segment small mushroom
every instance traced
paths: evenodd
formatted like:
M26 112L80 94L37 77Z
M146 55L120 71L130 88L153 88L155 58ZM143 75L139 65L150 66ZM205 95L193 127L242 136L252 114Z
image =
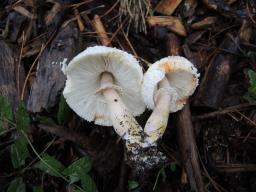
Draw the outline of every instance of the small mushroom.
M137 60L131 55L123 51L113 48L102 46L93 46L95 47L90 47L73 58L67 67L64 72L67 76L66 85L63 92L64 97L71 108L81 117L90 122L94 121L95 124L106 126L113 126L117 134L124 139L132 143L136 142L136 140L140 140L142 129L133 117L141 114L145 109L145 105L141 97L141 87L143 76L142 69Z
M193 94L198 84L198 79L199 75L197 72L197 70L192 63L185 58L180 56L169 56L158 61L151 66L145 74L144 76L142 88L142 94L144 101L149 109L152 109L153 111L146 124L144 130L146 137L144 141L146 146L152 146L156 145L156 141L163 135L167 126L168 118L170 113L175 112L183 108L189 96Z

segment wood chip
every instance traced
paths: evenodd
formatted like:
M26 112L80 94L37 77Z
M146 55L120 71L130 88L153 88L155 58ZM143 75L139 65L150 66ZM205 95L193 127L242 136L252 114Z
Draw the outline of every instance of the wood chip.
M14 10L22 15L31 19L35 19L37 17L35 16L26 9L24 7L20 6L14 6L13 8Z
M187 36L187 33L184 26L180 20L179 18L171 16L151 16L147 18L147 23L148 21L149 26L161 26L166 27L173 32L181 36Z
M92 23L95 31L99 37L99 39L102 45L107 46L111 46L111 41L107 35L105 28L99 16L97 15L95 15Z
M244 20L241 28L239 32L239 36L241 40L248 43L248 41L249 43L252 36L252 26L249 21Z
M194 29L201 29L206 28L212 25L216 22L217 18L215 17L207 17L202 20L192 24L191 27Z
M53 18L58 14L56 13L59 13L62 7L61 4L57 3L55 3L52 8L48 13L45 18L45 22L47 26L48 25L52 22Z
M175 10L181 2L183 0L161 0L157 5L155 9L157 12L165 15L171 15Z
M74 9L74 13L77 21L80 32L84 31L85 29L85 27L83 21L79 12L78 9Z

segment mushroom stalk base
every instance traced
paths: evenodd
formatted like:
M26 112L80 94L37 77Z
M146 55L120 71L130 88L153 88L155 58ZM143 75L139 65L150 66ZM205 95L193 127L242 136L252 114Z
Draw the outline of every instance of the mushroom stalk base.
M166 161L166 157L160 152L159 152L155 146L151 147L146 147L144 140L144 133L142 127L140 126L122 101L117 90L117 86L114 83L114 79L111 74L106 72L102 74L100 82L101 87L100 89L107 103L114 129L118 135L122 137L125 141L126 149L126 160L131 166L135 168L136 172L139 173L152 168Z
M145 126L144 131L146 135L145 141L146 145L151 146L152 146L156 145L156 141L163 135L165 131L167 126L170 109L171 99L172 99L172 95L170 92L174 91L173 94L176 94L175 90L172 90L168 81L166 77L158 83L158 90L156 96L156 102L155 107Z

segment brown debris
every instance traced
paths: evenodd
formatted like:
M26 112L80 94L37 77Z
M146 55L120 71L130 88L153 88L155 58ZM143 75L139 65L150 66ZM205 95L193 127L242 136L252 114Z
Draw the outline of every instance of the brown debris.
M45 21L46 25L49 25L52 21L55 16L61 11L62 7L60 3L56 2L51 2L55 4L53 6L52 8L48 13L45 18Z
M155 9L158 13L160 13L164 15L171 15L179 5L182 1L183 0L161 0L157 5Z
M194 29L203 29L208 27L212 25L216 22L217 18L218 17L207 17L202 20L192 24L191 27Z
M234 39L233 39L229 36L227 36L224 40L222 44L220 45L220 49L228 51L228 53L224 52L221 52L217 51L212 59L209 64L199 86L199 89L194 104L198 106L204 106L214 108L218 108L221 104L222 99L226 90L227 84L228 84L231 72L232 65L236 64L235 63L236 58L235 56L230 54L229 52L234 53L238 52L237 51L238 38Z
M195 10L197 6L198 1L196 0L185 0L184 3L184 8L185 12L184 10L183 15L186 17L192 17L194 15L195 11Z
M24 47L22 54L24 58L33 56L39 53L41 49L42 45L42 42L40 41L36 41Z
M153 26L161 26L166 27L173 32L181 36L187 36L187 33L184 26L183 25L180 19L176 17L168 16L149 16L147 19L148 24L152 27Z
M77 21L80 32L82 32L86 29L85 28L83 21L79 12L78 9L75 8L74 11L75 16Z
M37 17L33 15L35 14L30 13L28 10L23 7L18 5L19 6L14 6L13 9L17 12L24 16L29 18L30 19L34 19Z
M169 33L168 35L167 33L166 39L166 43L167 55L180 55L181 50L180 49L180 42L178 38L175 34Z
M108 37L104 26L99 16L97 15L95 15L92 23L94 28L94 29L99 37L99 39L102 45L107 46L111 46L111 41Z
M239 32L239 36L241 40L248 43L248 41L249 43L252 35L252 25L250 24L251 23L245 20L243 20L242 26Z
M204 186L201 174L200 166L199 162L198 155L195 138L193 127L191 119L191 114L189 104L186 104L183 109L182 111L178 112L177 118L177 122L178 140L181 153L182 160L186 170L191 187L196 191L200 192L204 192Z
M220 164L216 166L217 171L220 172L230 173L247 172L255 172L256 170L256 164L234 164L230 163L228 164Z

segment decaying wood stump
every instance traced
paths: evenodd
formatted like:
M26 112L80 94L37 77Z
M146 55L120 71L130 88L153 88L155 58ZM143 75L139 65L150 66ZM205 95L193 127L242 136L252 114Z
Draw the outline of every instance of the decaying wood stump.
M22 86L23 81L24 83L24 70L22 65L19 66L19 53L19 49L7 43L3 40L0 40L0 91L0 95L3 96L7 97L11 105L14 112L16 108L17 108L19 100L19 96L17 84L20 84L20 89ZM18 72L20 73L18 76ZM17 79L19 76L19 80Z
M79 31L72 23L61 29L51 44L50 48L44 51L42 55L39 60L38 65L35 82L32 85L27 107L29 111L36 112L40 112L45 109L48 110L55 106L58 101L58 97L60 94L65 84L65 76L62 71L62 67L70 61L80 50Z

